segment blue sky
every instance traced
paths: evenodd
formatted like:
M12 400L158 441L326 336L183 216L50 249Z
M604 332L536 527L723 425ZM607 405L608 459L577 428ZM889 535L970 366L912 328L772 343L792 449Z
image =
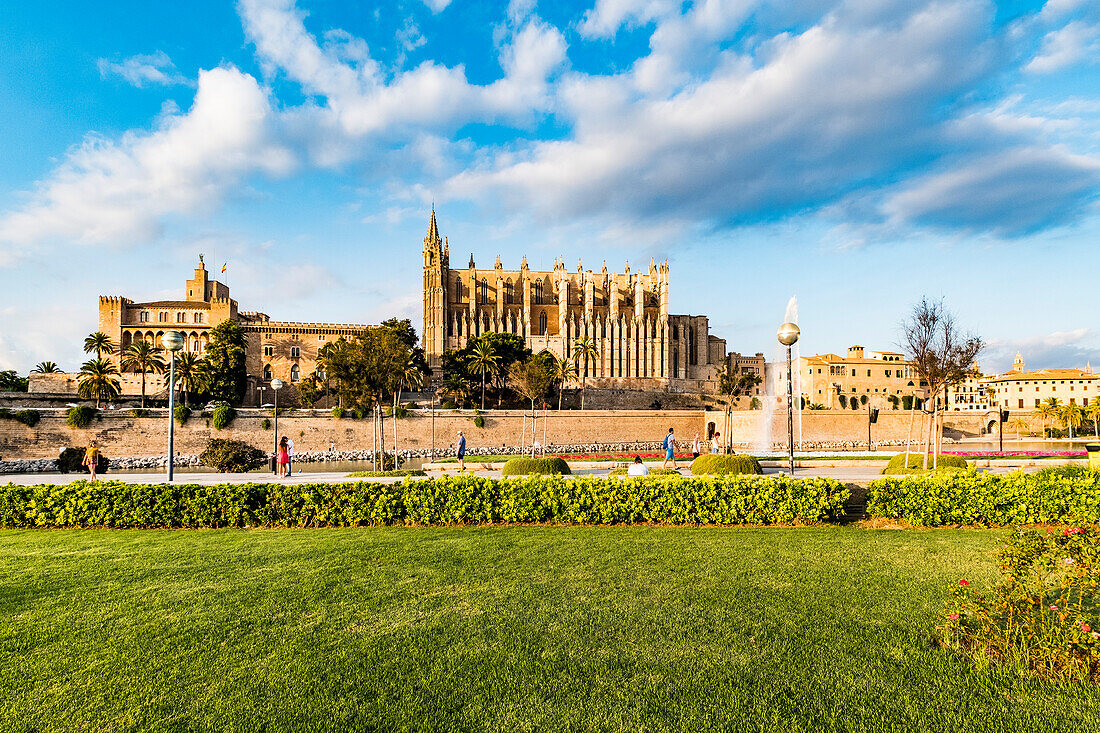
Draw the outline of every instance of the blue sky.
M74 370L83 358L79 342L96 327L96 295L113 293L139 300L178 296L199 252L229 265L227 281L242 308L305 321L372 322L396 314L420 322L421 246L432 201L456 262L491 266L495 258L549 268L556 256L594 269L647 266L651 256L671 262L673 311L706 315L731 350L771 354L787 300L798 295L804 354L842 350L850 344L896 349L899 323L921 296L942 297L963 324L991 344L982 361L987 371L1005 370L1018 349L1031 367L1100 365L1097 284L1100 211L1100 4L1083 0L990 3L977 0L725 1L595 0L579 3L429 1L377 5L317 0L96 4L46 1L0 5L0 368L27 369L46 358Z

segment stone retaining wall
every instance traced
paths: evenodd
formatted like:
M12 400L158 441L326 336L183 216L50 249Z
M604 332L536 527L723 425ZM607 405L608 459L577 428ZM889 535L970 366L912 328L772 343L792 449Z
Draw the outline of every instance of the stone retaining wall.
M705 438L709 423L732 436L735 447L756 445L764 413L756 411L732 413L727 431L724 413L715 411L601 411L549 410L545 422L540 412L536 429L536 440L545 445L582 445L659 441L672 426L686 451L696 433ZM56 458L61 447L85 445L94 438L107 456L153 456L167 454L167 411L153 409L151 417L137 418L116 412L103 412L87 429L68 428L62 411L46 413L34 429L12 420L0 419L0 457L7 459ZM297 411L279 417L279 433L293 437L298 452L370 450L374 442L372 420L336 419L326 412ZM435 446L438 451L455 445L458 430L465 430L469 448L520 445L531 440L531 416L521 411L486 411L484 429L474 426L474 411L437 411L434 422ZM195 415L176 429L176 452L187 455L200 454L212 436L240 440L270 451L274 442L274 431L261 427L269 415L251 410L240 410L237 418L222 432L209 427L209 416ZM802 417L804 447L860 447L866 445L867 415L842 411L805 412ZM403 450L428 450L432 445L433 421L429 411L418 411L396 422L399 446ZM881 444L905 442L910 424L909 413L883 412L873 430L874 441ZM947 436L954 438L979 435L984 422L983 415L963 414L947 416ZM785 433L785 413L773 414L773 440L781 442ZM392 449L394 421L385 420L386 449ZM914 421L913 440L920 434L920 419Z

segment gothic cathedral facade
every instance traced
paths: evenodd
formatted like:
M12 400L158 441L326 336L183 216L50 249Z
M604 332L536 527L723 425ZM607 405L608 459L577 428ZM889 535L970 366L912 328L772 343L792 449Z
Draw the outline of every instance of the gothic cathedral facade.
M440 237L433 208L423 250L423 320L422 343L434 374L441 374L443 352L461 349L485 332L500 332L521 335L534 353L546 351L558 358L572 359L575 342L586 337L597 350L596 358L577 366L591 387L647 390L710 391L726 365L725 341L710 335L707 316L669 315L669 270L667 262L657 265L652 260L646 272L631 273L628 263L623 273L587 270L579 263L575 272L567 271L563 261L555 261L553 271L531 271L524 256L518 270L503 270L499 254L492 270L477 269L472 254L466 269L450 269L448 241Z

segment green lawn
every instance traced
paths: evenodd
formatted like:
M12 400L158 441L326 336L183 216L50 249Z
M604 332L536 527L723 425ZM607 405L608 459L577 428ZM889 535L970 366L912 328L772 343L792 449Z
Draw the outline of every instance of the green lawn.
M976 670L931 643L934 618L959 577L986 587L994 578L992 552L1003 531L875 531L853 528L702 529L639 527L366 528L337 530L65 531L1 531L0 540L0 731L578 730L895 731L1079 731L1100 729L1100 693L1091 688L1059 688L1014 677L1004 670Z

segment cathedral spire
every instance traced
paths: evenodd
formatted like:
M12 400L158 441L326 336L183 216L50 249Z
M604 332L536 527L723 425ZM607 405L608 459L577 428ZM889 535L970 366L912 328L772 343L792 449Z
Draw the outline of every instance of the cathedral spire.
M430 216L428 231L424 240L426 246L439 245L441 241L439 235L434 207L433 205Z

